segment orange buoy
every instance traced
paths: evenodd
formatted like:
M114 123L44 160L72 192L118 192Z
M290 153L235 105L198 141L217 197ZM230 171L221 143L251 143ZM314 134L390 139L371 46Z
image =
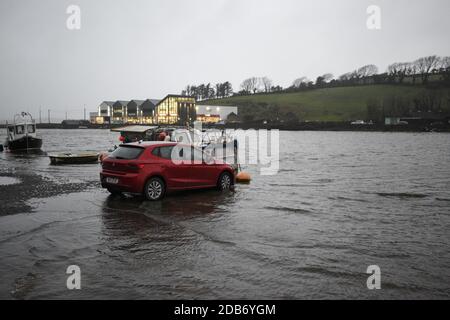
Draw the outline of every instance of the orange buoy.
M236 182L239 183L250 183L251 179L251 177L249 173L240 171L236 176Z

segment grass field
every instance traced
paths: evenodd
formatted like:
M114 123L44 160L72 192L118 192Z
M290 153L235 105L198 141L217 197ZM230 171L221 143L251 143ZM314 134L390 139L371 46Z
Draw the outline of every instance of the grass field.
M292 112L297 115L300 120L307 121L347 121L367 118L367 102L371 100L377 100L381 105L384 99L395 96L407 100L411 100L428 89L418 86L380 85L367 85L365 86L343 87L319 89L315 89L307 91L291 93L261 94L246 96L239 96L222 99L218 99L199 102L199 104L228 105L238 105L240 115L250 114L254 111L260 110L260 106L276 106L281 112L285 113Z

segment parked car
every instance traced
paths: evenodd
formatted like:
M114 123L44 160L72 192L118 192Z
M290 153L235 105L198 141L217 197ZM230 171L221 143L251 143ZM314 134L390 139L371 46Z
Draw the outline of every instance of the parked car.
M184 145L173 142L136 142L121 145L110 155L102 160L102 169L100 176L102 187L106 189L113 194L119 194L123 192L139 194L143 194L148 200L160 200L169 191L217 187L220 190L230 189L235 183L235 172L230 165L215 159L200 149L190 145Z

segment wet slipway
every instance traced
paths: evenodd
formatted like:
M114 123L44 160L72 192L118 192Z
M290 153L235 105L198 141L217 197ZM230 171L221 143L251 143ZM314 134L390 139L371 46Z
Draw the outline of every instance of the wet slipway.
M433 133L280 132L280 170L276 176L261 176L258 166L246 166L253 179L251 185L238 185L234 192L200 191L174 194L159 202L148 202L138 197L113 197L100 187L98 179L100 165L50 166L46 155L17 155L0 152L0 299L82 298L178 299L251 298L257 299L348 298L365 299L432 298L449 299L450 293L450 135ZM118 142L117 135L106 130L42 130L45 152L106 150ZM66 269L71 264L81 268L81 290L68 290ZM378 265L381 270L381 290L367 290L368 265Z

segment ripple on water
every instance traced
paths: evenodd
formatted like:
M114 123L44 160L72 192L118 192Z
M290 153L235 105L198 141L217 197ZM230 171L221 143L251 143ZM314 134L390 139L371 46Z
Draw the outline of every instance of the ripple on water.
M298 208L286 207L277 207L267 206L263 208L266 209L276 211L280 211L293 213L304 214L313 214L314 212L310 210Z
M388 197L407 198L425 198L429 196L427 194L413 193L404 192L398 193L391 193L379 192L375 194L379 195L377 196Z
M0 209L0 230L0 245L2 256L0 267L0 298L32 299L45 298L117 299L122 298L239 299L251 297L260 299L363 298L373 299L448 298L448 276L450 236L450 197L448 190L450 167L447 160L450 140L448 135L314 132L280 132L280 175L264 177L257 166L247 166L254 179L250 185L236 185L236 192L196 191L170 195L160 203L147 202L142 197L112 196L100 188L98 174L101 168L97 165L53 167L45 156L17 156L0 152L0 176L20 179L20 184L0 187ZM42 130L45 151L72 150L106 150L118 142L118 134L103 130ZM78 264L92 279L89 290L82 290L75 296L64 291L65 275L68 259ZM365 288L367 265L377 264L385 271L384 290L376 293ZM18 191L9 197L12 189Z
M0 185L10 185L17 184L21 183L21 180L16 178L10 177L0 176Z

